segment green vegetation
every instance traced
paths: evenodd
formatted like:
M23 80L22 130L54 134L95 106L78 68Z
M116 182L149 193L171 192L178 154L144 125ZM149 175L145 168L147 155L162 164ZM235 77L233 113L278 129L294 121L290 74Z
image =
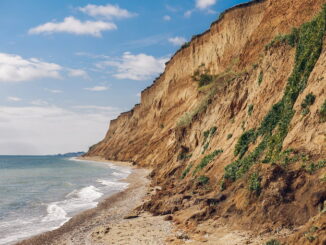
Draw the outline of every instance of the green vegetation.
M316 163L311 162L308 166L304 165L303 166L303 167L308 173L313 174L318 170L322 168L326 167L326 160L322 160Z
M299 95L305 88L310 75L321 53L326 26L326 4L319 15L310 22L305 23L298 29L294 29L290 35L278 37L276 42L286 42L291 45L296 47L295 64L291 75L286 86L282 99L278 103L274 104L261 123L257 130L252 129L244 133L240 138L236 146L235 155L239 155L239 159L226 166L224 177L233 181L243 176L250 168L253 164L258 162L264 153L266 162L272 162L279 157L282 150L283 141L287 135L290 122L294 115L293 107ZM250 153L243 157L247 151L250 144L256 141L259 136L263 137L260 144ZM276 40L272 46L275 44Z
M257 174L259 173L254 173L250 176L249 181L249 190L254 193L258 196L260 195L261 191L261 187L260 183L261 181L261 177Z
M209 130L210 137L211 136L212 136L216 133L217 129L217 127L215 126L213 127Z
M192 154L187 154L186 152L182 152L178 155L178 159L179 161L188 159L192 157Z
M309 107L314 104L316 96L311 93L310 93L308 94L307 94L301 105L302 110L302 114L305 115L306 115L310 112Z
M203 146L204 144L202 153L203 155L208 148L209 146L210 141L206 142L209 137L211 137L216 133L217 129L217 127L213 126L215 127L211 127L210 129L203 132L204 139L203 142Z
M322 105L321 110L320 108L319 113L320 121L323 122L321 123L326 122L326 98L324 102Z
M232 134L228 134L227 136L227 140L230 140L228 139L232 138L233 135Z
M234 154L236 156L240 155L239 158L242 158L243 156L247 151L250 143L254 141L256 139L255 134L255 132L252 128L251 130L244 132L240 137L235 147Z
M267 241L265 245L281 245L281 244L278 240L274 239L271 239L273 240L269 240L268 243Z
M260 71L258 78L258 84L260 85L262 83L263 79L263 71Z
M190 42L186 42L181 46L181 50L182 49L186 48L190 46Z
M200 103L200 104L195 107L191 112L185 112L180 118L177 123L177 127L186 127L190 125L195 117L204 112L205 112L208 107L208 106L212 101L212 99L216 92L216 88L212 88L209 92L203 99Z
M193 166L193 164L190 164L183 172L181 176L181 179L184 179L190 171Z
M197 183L199 183L201 185L205 185L209 183L209 177L205 176L199 176L197 179Z
M248 107L248 115L251 116L253 111L254 107L251 103Z
M196 81L198 84L199 89L201 87L206 86L213 82L215 76L208 74L208 70L204 69L204 64L202 64L194 73L192 77L194 81Z
M223 150L216 150L210 154L205 156L197 166L194 171L193 174L195 174L201 170L206 166L212 161L213 161L216 156L223 152Z
M290 34L284 35L279 35L274 38L270 43L265 46L265 50L271 49L270 48L280 44L288 44L293 47L298 43L299 39L300 29L294 28L293 28Z

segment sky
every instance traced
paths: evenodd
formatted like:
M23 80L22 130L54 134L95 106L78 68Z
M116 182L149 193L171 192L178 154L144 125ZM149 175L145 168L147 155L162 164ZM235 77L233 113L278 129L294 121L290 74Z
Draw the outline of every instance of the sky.
M245 1L241 0L125 0L99 0L95 1L85 0L58 0L54 1L34 0L0 0L0 155L38 155L63 153L77 151L85 151L104 137L109 125L109 121L117 117L121 112L129 110L140 101L140 92L152 83L153 79L163 72L165 64L183 43L190 40L192 36L203 32L208 29L211 23L217 19L221 11Z

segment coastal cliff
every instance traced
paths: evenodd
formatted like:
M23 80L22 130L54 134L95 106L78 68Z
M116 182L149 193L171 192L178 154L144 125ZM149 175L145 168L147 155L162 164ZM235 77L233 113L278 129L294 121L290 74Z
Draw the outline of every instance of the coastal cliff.
M228 10L203 34L195 36L176 53L166 65L165 71L146 89L141 93L141 103L111 122L109 130L104 139L90 148L86 156L99 156L111 160L132 161L139 166L152 168L152 185L161 187L159 191L139 209L149 210L156 215L170 214L174 222L194 233L208 230L218 223L231 225L243 229L255 230L258 234L270 232L278 236L277 230L288 229L287 233L278 239L289 244L324 244L326 237L326 169L326 72L326 9L324 0L262 0L240 5Z

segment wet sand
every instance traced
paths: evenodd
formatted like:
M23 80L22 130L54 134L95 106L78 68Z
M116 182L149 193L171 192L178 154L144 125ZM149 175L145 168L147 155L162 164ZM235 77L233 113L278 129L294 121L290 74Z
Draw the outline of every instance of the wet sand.
M129 166L133 168L132 172L125 181L129 183L129 187L125 190L111 196L99 203L97 207L92 209L87 210L75 216L58 229L40 234L17 243L17 245L78 245L113 244L136 245L149 244L153 245L165 244L166 238L172 234L172 224L164 219L163 215L154 217L148 213L132 214L134 209L143 203L150 196L149 187L150 180L147 178L149 170L132 167L130 163L106 161L100 158L79 158L85 160L107 162L122 166ZM127 216L137 216L130 219L123 219Z

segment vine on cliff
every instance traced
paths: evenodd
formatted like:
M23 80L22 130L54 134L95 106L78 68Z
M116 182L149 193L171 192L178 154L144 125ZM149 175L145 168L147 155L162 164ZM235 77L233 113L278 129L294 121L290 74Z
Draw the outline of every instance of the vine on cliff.
M293 29L292 33L284 36L280 36L266 47L270 48L277 42L287 43L296 48L295 63L292 73L288 81L283 97L278 103L274 104L263 120L258 129L251 129L243 134L240 138L236 146L235 155L240 154L240 158L225 167L225 171L224 178L233 181L243 176L250 168L253 164L260 160L263 154L266 156L263 162L270 162L276 159L282 151L283 142L288 133L289 125L295 113L293 107L300 93L305 89L310 75L321 53L323 44L323 40L326 30L326 5L324 5L322 10L319 15L310 22L304 23L299 29ZM249 144L254 143L260 135L262 139L261 143L250 153L247 156L243 157L249 148Z

